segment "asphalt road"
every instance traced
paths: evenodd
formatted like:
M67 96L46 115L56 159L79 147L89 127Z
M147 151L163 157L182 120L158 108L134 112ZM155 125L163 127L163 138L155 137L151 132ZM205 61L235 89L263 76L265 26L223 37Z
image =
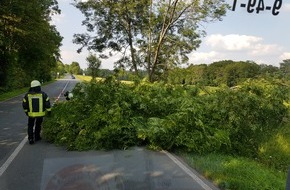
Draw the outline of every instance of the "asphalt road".
M217 188L184 163L180 158L165 151L158 152L150 151L141 147L134 147L128 150L104 151L88 151L84 152L66 151L61 147L57 147L44 141L38 142L32 146L28 144L26 134L27 117L23 112L21 105L23 95L0 103L0 189L5 190L101 190L189 190L217 190ZM64 100L63 93L67 90L71 90L78 81L76 80L66 79L68 80L59 80L42 88L49 96L52 102Z

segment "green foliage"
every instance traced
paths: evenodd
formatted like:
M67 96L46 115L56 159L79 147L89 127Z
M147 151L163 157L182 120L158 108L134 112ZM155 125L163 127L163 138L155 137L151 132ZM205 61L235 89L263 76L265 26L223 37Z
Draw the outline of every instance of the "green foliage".
M171 115L171 118L175 120L175 121L181 129L181 132L177 136L177 145L182 148L185 148L186 151L193 151L199 153L218 151L222 148L226 150L230 147L229 135L229 131L222 125L223 120L223 116L218 113L217 112L215 116L210 114L211 107L206 106L210 103L207 102L209 97L202 96L198 99L193 100L189 102L185 102L177 113ZM218 121L220 125L219 127Z
M290 78L290 59L286 59L285 61L284 59L282 63L280 63L280 67L282 74L285 78L289 80Z
M68 72L72 74L80 74L81 73L81 69L79 63L77 62L73 62L69 65L68 66Z
M153 118L149 118L147 122L148 127L146 128L148 129L139 132L139 136L146 137L145 139L148 139L149 145L152 149L167 149L167 150L172 148L176 142L176 134L177 136L179 130L178 129L174 121L166 120L167 119Z
M144 82L128 85L117 82L113 76L103 81L95 83L80 83L74 90L74 98L70 101L58 104L53 109L53 116L44 121L44 135L47 140L65 146L69 149L85 150L92 149L105 149L124 148L142 144L156 149L160 148L170 150L178 148L199 153L216 152L230 153L250 157L257 157L262 142L271 137L273 133L277 130L282 122L287 116L288 110L284 103L288 97L287 88L281 84L265 81L248 81L236 89L222 88L203 95L198 87L189 86L167 85L160 83L148 83Z
M117 125L110 125L104 128L99 131L94 133L95 141L94 139L95 145L94 149L125 149L132 146L137 145L138 145L138 140L136 134L136 128L132 127L127 124L129 126Z
M101 65L101 60L97 58L95 54L90 54L86 59L88 63L89 68L91 71L92 81L95 81L100 67Z
M263 142L259 149L258 156L259 162L260 162L271 168L274 168L280 171L287 172L289 168L290 162L290 156L289 158L290 152L290 124L283 126L280 130L273 134L272 137Z
M59 56L58 48L62 39L54 26L50 25L51 15L58 12L57 1L53 0L40 1L34 0L29 1L13 0L2 0L0 8L0 88L6 90L21 88L27 86L33 79L37 79L41 81L47 81L51 80L51 72L56 66L56 61Z
M101 53L99 57L105 58L112 55L112 53L104 53L108 49L120 52L128 48L130 52L130 56L124 53L121 59L116 62L116 65L121 67L128 66L137 72L137 65L139 65L136 60L137 56L135 46L137 46L136 40L141 36L146 25L146 19L148 15L148 11L149 1L143 0L136 1L132 0L126 1L123 0L119 1L96 1L76 2L75 6L82 11L86 18L83 23L87 28L90 33L95 32L93 36L86 34L76 34L75 36L74 42L83 46L78 51L82 50L86 46L89 50L93 50ZM111 11L104 11L109 10Z
M18 96L21 94L23 94L27 92L28 90L27 86L26 88L22 88L15 90L7 92L6 92L3 90L2 92L0 87L0 101L2 101Z
M56 105L53 110L54 114L49 118L45 122L44 136L50 141L61 145L65 145L68 149L76 149L80 150L93 149L101 149L124 148L133 145L132 142L137 143L135 139L137 136L129 122L131 114L130 95L130 88L124 87L124 85L120 83L115 83L107 79L105 82L84 84L79 84L74 90L74 99L70 101ZM129 137L124 137L126 133ZM110 130L116 130L113 132Z
M259 65L253 62L249 61L243 62L245 61L240 61L236 62L231 60L224 60L220 61L207 65L203 64L199 65L191 65L187 68L182 68L184 69L178 68L172 69L168 74L167 81L172 84L196 84L201 85L220 86L225 85L231 87L236 86L241 83L245 82L247 79L251 79L256 78L263 75L269 74L274 75L279 69L273 66Z

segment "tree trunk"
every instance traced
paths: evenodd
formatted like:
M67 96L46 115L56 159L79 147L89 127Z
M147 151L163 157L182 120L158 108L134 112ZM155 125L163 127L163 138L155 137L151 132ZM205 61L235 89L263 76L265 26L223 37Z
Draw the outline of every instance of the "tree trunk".
M148 39L148 46L147 55L148 53L147 62L147 71L149 79L150 79L150 75L151 61L151 52L152 38L151 40L152 36L151 25L152 7L153 6L152 3L153 3L152 0L150 0L150 5L149 16L148 21L149 19L149 24Z
M130 32L129 34L129 43L131 56L132 62L133 67L135 75L138 76L138 70L136 61L135 56L135 52L132 41L132 36Z
M133 69L134 69L134 72L136 76L139 76L138 71L137 65L135 57L135 51L133 45L133 37L131 27L131 22L130 18L127 17L128 25L128 31L129 43L131 56Z
M168 30L172 23L176 7L178 0L176 0L171 7L171 1L169 1L168 8L166 12L164 17L163 22L162 28L159 36L159 40L157 46L157 47L154 53L154 57L152 65L152 68L149 77L149 81L152 82L154 81L154 77L157 64L158 59L160 52L161 47L164 39ZM167 20L167 16L169 13L169 20ZM170 12L171 8L173 10Z

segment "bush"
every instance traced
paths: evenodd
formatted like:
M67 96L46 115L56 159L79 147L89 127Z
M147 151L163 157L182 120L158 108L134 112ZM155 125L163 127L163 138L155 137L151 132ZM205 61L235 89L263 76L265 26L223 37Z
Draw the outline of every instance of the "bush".
M263 86L261 84L254 82L256 83L246 83L238 89L234 90L228 89L221 89L207 97L205 109L206 116L205 117L206 125L216 128L220 128L224 131L229 131L230 146L229 153L234 153L249 157L256 157L260 144L266 139L270 138L275 131L281 126L283 120L287 115L288 111L282 101L288 98L285 95L284 89L277 85L271 85Z

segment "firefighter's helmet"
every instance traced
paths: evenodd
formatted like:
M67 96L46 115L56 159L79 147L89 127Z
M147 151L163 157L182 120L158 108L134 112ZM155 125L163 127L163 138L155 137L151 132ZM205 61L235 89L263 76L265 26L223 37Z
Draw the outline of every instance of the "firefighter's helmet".
M31 87L33 88L34 87L41 86L41 83L37 80L33 80L31 83Z

